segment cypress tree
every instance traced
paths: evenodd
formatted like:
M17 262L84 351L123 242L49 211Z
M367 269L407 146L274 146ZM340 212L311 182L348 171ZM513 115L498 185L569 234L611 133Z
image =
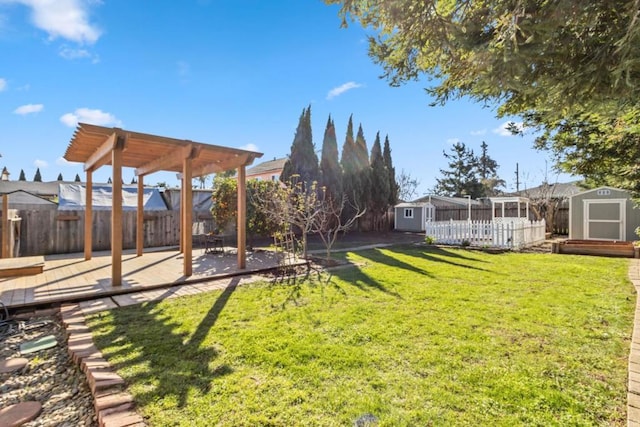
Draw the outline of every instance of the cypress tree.
M333 200L338 200L342 194L342 172L338 157L338 149L334 123L329 115L324 135L320 165L321 177L321 184L326 187L326 190Z
M63 177L61 173L60 172L57 178L57 181L63 181Z
M81 180L78 174L76 174L74 181L77 182L81 182Z
M398 199L399 187L396 180L395 173L395 169L393 165L389 140L388 134L385 138L383 153L383 158L386 168L388 175L389 186L390 190L389 195L389 205L393 206L398 203Z
M364 137L363 129L360 123L359 127L355 142L355 147L357 162L357 170L362 170L366 168L370 164L368 151L366 141Z
M357 161L355 144L353 134L353 127L352 116L350 116L348 122L344 145L342 146L341 160L340 160L343 172L346 175L351 175L357 171Z
M301 114L289 157L284 167L280 179L287 184L293 174L298 175L301 182L308 183L319 180L319 169L318 160L312 140L311 119L311 110L309 105Z
M371 172L371 182L370 201L369 205L374 216L374 224L376 224L376 228L380 229L383 218L389 206L390 192L389 174L386 168L381 148L379 132L378 132L374 143L371 150L370 166Z
M26 181L26 178L25 173L23 169L22 168L20 172L19 179L17 180L22 181Z
M42 182L42 179L41 174L39 168L37 168L36 172L33 179L33 182Z
M355 145L355 156L357 160L357 169L356 173L357 177L356 181L357 187L357 204L361 207L367 207L372 212L370 204L372 192L378 190L372 187L371 176L371 169L369 160L369 156L362 126L360 123L356 138Z

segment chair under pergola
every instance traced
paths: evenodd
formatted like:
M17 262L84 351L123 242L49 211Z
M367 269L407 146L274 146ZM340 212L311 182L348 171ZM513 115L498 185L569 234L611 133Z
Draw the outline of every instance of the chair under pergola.
M160 171L181 173L181 212L180 247L184 255L183 274L188 277L192 275L192 179L204 175L237 169L238 194L237 217L237 262L239 270L246 268L246 167L263 153L135 132L127 130L79 123L64 156L67 161L84 163L86 175L86 199L84 245L84 260L90 260L92 256L92 173L104 165L112 165L113 196L112 201L111 228L112 286L122 285L122 167L134 168L138 183L136 230L136 256L143 256L144 234L143 190L145 176Z

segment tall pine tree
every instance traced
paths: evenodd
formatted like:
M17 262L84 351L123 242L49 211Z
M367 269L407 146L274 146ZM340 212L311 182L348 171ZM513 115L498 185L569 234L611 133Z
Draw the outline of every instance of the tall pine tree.
M399 187L396 180L395 169L393 165L390 146L389 139L388 135L386 135L384 144L383 153L383 158L387 171L390 190L389 195L389 205L393 206L398 203L398 197Z
M288 183L293 175L298 175L299 182L309 183L319 180L319 169L318 160L312 140L311 119L311 109L309 105L301 114L289 157L285 164L280 178L284 183Z
M353 133L353 129L352 114L349 118L347 128L345 139L342 149L341 157L340 161L342 166L343 173L346 175L352 175L358 170L357 163L357 159L355 143Z
M60 172L57 178L57 181L63 181L63 176Z
M81 182L81 180L79 174L76 174L74 181L75 182Z
M481 153L477 160L478 162L478 175L483 188L483 197L490 197L498 195L501 193L500 188L505 188L506 182L498 177L497 170L499 166L496 161L489 156L488 151L488 145L484 140L481 145Z
M342 171L338 156L338 149L334 122L329 115L324 135L320 165L321 175L321 183L334 201L340 200L342 193Z
M384 160L381 147L379 132L378 132L371 150L370 166L371 172L371 188L369 204L374 221L374 227L380 231L382 224L382 220L388 209L391 189L390 190L389 175Z
M362 125L359 125L358 131L355 142L355 156L357 160L356 182L357 186L357 198L356 202L359 207L364 207L371 209L370 203L371 197L371 193L378 190L372 187L371 178L371 171L367 146L363 130Z
M23 169L22 168L20 172L19 179L17 180L22 181L26 181L26 178L25 173Z
M443 153L448 162L449 170L439 170L443 177L435 180L438 181L434 190L436 194L454 197L459 197L470 196L474 198L483 197L483 189L477 176L477 159L472 150L468 149L463 142L456 142L451 149L451 154Z
M39 168L37 168L36 172L33 179L34 182L42 182L42 179L41 174Z

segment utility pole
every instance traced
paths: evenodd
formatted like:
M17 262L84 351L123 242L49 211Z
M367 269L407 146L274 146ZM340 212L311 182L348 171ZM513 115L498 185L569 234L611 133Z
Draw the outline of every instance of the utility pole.
M519 178L519 165L520 164L516 163L516 169L515 173L516 177L516 192L519 192L519 187L520 183Z

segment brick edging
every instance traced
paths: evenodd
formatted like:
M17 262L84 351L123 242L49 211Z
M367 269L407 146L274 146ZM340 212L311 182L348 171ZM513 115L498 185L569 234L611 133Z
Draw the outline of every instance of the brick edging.
M95 345L89 329L86 325L83 311L78 304L67 304L61 306L60 311L61 320L66 332L67 346L69 356L80 368L85 375L93 397L99 427L141 427L147 425L143 417L136 413L133 397L126 390L126 383L114 370Z

